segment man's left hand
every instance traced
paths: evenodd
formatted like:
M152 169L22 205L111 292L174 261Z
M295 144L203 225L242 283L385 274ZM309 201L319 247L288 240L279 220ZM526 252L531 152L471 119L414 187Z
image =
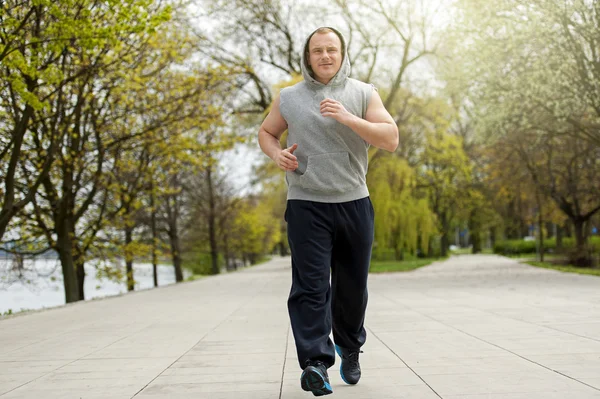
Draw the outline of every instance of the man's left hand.
M321 114L325 117L331 117L342 124L346 125L350 122L354 115L347 111L343 105L339 102L335 100L327 98L320 103L320 110Z

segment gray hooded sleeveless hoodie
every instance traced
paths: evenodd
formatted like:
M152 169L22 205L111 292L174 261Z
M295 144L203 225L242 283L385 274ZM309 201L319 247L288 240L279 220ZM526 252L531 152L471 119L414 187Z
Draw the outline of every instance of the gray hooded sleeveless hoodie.
M288 186L288 200L306 200L331 203L347 202L367 197L369 193L366 183L369 144L351 129L332 118L322 116L320 112L320 102L326 98L332 98L340 103L351 113L364 119L369 101L374 90L374 86L349 78L351 68L346 50L343 56L341 68L331 81L326 85L319 82L312 76L305 56L309 41L307 37L302 53L302 69L304 81L282 90L280 94L280 111L288 126L288 146L297 143L298 147L295 152L299 165L298 169L292 172L286 172L286 179ZM344 49L348 48L344 39L340 33Z

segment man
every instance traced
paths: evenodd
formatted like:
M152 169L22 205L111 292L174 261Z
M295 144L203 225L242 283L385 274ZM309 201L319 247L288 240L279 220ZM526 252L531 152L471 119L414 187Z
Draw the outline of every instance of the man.
M398 144L398 129L393 119L386 110L374 86L349 78L350 68L345 41L341 33L332 28L319 28L307 38L302 55L302 69L304 81L281 91L259 131L259 143L262 149L286 174L288 197L285 218L288 224L288 239L292 255L292 284L288 306L300 366L303 370L301 377L301 387L317 396L333 393L326 370L335 363L335 350L342 357L341 376L346 383L356 384L361 376L358 356L366 338L364 323L367 300L367 281L374 230L374 214L366 183L369 144L393 152ZM290 147L282 150L279 139L287 128ZM329 337L333 327L335 348Z

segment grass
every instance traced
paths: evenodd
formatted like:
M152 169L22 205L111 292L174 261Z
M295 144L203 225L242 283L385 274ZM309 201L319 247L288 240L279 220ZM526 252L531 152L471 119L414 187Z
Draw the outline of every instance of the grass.
M449 251L451 255L468 255L472 254L472 248L466 247L467 248L462 248L455 250ZM491 248L485 248L479 253L482 254L493 254L493 249Z
M270 256L264 256L258 260L257 261L253 266L259 265L267 262L271 260L273 258Z
M8 310L4 312L0 312L0 319L4 318L5 317L17 315L17 314L27 312L29 312L33 309L25 308L21 308L18 310L8 309Z
M400 261L371 261L370 273L403 272L414 270L421 267L426 266L438 260L439 259L433 258L417 258L408 260Z
M472 253L472 249L467 247L468 248L461 248L454 250L450 250L449 253L453 255L465 255L470 254Z
M536 254L532 254L526 253L528 254L518 254L502 255L498 254L498 255L514 259L520 259L524 261L536 261L538 257L537 256ZM560 255L554 254L544 254L544 259L545 261L552 260L558 260L564 258Z
M184 281L194 281L207 277L207 275L194 274L190 276Z
M584 268L572 266L557 265L550 263L546 262L530 261L523 262L532 266L538 267L555 270L563 272L580 274L600 276L600 268Z

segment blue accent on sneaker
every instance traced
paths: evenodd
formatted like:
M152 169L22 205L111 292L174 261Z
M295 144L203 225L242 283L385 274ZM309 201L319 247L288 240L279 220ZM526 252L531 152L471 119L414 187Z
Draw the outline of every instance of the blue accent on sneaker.
M342 356L341 349L338 345L335 345L335 348L337 353L340 357Z
M359 380L361 375L360 370L360 366L358 362L358 355L363 351L349 351L345 358L343 354L343 350L340 346L336 345L335 346L336 353L340 356L341 360L340 369L340 375L343 381L347 384L352 385L356 384ZM349 373L348 378L344 375L344 368Z
M312 392L314 396L322 396L334 393L328 379L326 367L321 362L317 362L306 367L301 376L301 386L303 390Z
M343 357L341 352L341 348L337 345L335 345L336 353L339 355L343 363ZM349 383L344 376L341 365L340 366L340 375L343 381L347 384L349 384Z

